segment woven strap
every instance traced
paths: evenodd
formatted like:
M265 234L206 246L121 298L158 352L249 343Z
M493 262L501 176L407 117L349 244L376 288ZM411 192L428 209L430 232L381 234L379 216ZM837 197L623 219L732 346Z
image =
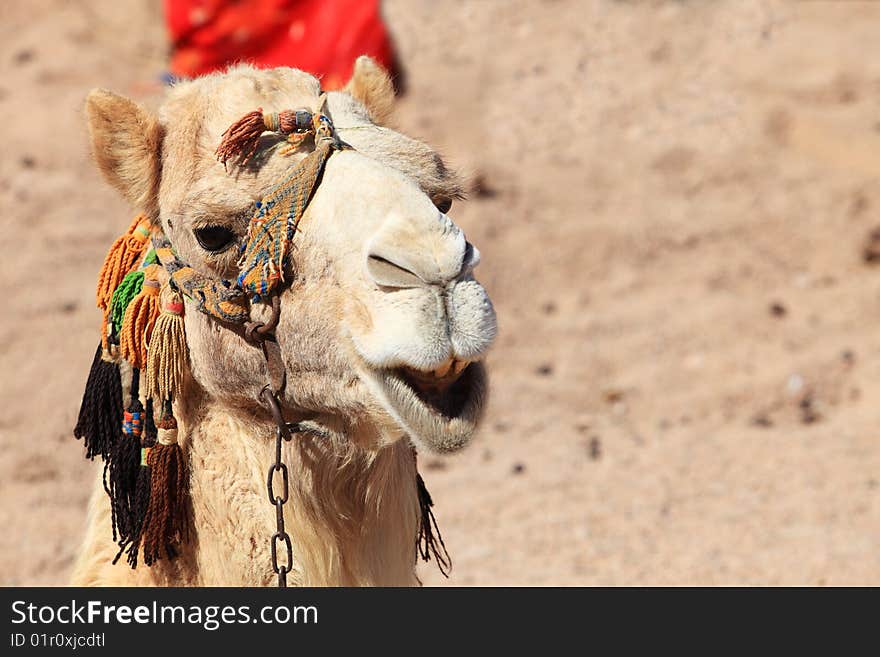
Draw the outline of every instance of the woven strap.
M284 271L289 259L290 244L313 193L317 182L329 157L334 151L343 147L336 138L328 119L320 114L315 122L315 150L304 158L283 181L271 190L257 205L257 210L249 225L248 240L239 264L240 270L236 285L258 300L273 293L284 277Z
M200 311L225 321L239 323L247 321L249 317L243 291L235 287L228 281L210 278L201 274L181 261L174 252L170 242L164 234L158 232L153 238L153 246L160 261L169 274L174 287L194 301Z
M284 278L284 270L289 265L290 245L328 159L334 151L351 148L338 139L330 119L321 114L314 114L309 132L315 136L315 150L298 163L287 176L260 201L250 222L247 239L239 264L240 274L235 282L212 278L199 273L177 257L169 240L161 232L154 235L153 243L158 259L169 273L173 286L194 301L200 311L227 322L242 323L250 319L245 300L246 294L257 301L274 293Z

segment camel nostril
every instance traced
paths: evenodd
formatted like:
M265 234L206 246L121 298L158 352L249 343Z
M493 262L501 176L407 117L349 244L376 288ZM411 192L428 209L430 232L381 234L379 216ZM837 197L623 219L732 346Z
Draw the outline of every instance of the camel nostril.
M465 254L463 258L460 275L463 275L471 271L477 267L481 260L481 255L479 250L474 245L467 241L465 249Z
M425 285L419 276L409 269L402 265L392 261L385 257L375 254L369 254L367 258L367 270L374 281L381 286L397 288L410 288Z

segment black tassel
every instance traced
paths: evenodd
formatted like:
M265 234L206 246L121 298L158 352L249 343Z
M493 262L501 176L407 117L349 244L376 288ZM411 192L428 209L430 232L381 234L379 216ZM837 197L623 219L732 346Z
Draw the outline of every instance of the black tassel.
M119 436L119 418L123 415L122 389L118 364L102 360L102 348L99 343L88 377L74 434L77 439L82 439L86 449L86 457L92 461L97 455L106 460Z
M423 561L427 562L433 557L441 573L448 578L452 565L452 560L447 550L432 510L433 501L420 474L417 471L416 478L421 515L421 519L417 542L418 551Z
M132 568L136 568L150 496L151 478L151 469L149 465L148 456L151 449L155 446L157 438L157 428L154 420L152 399L150 398L146 403L141 444L141 455L131 512L132 514L133 534L130 538L126 553L128 563Z
M119 544L120 550L112 562L116 563L127 546L137 536L137 525L135 517L137 481L141 458L141 439L144 417L144 409L139 399L139 386L140 370L132 369L131 398L128 408L124 411L121 436L112 449L104 473L104 486L110 498L114 540Z

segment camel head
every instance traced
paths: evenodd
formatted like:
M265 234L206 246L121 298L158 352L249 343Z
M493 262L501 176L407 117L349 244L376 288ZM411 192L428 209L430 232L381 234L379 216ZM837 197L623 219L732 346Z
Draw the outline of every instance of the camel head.
M434 150L383 125L394 97L388 76L368 58L361 58L346 89L328 94L322 111L333 120L340 138L354 149L337 152L330 157L293 240L293 254L281 298L281 313L276 332L288 377L282 401L289 413L311 415L324 426L376 448L408 435L421 447L442 453L458 449L469 440L483 411L487 387L483 359L497 332L494 311L485 289L473 278L480 254L448 216L451 201L460 195L460 185ZM320 86L316 78L295 69L258 70L240 65L228 71L172 86L156 114L111 92L96 90L89 95L86 109L95 158L105 178L164 231L181 260L210 277L236 280L240 250L256 203L311 149L308 141L294 153L283 154L283 139L264 133L255 157L244 166L218 163L214 152L225 130L242 115L259 107L268 112L302 108L319 110ZM258 394L268 380L262 352L220 321L199 312L187 301L185 324L191 370L192 399L247 417L255 417ZM264 319L270 310L265 304L251 303L251 318Z

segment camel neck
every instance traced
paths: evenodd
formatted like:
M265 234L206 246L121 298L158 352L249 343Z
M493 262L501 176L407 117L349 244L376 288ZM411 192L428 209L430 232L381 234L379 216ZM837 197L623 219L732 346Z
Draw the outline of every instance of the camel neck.
M415 465L407 439L402 439L375 451L356 446L366 442L365 437L332 432L327 435L298 434L281 450L289 471L289 500L284 506L285 525L293 544L293 567L288 579L289 585L414 585L415 539L418 529L419 509L415 481ZM270 540L276 529L275 509L266 496L266 475L274 459L274 424L220 411L211 411L192 422L188 434L195 555L199 581L205 585L273 585L274 577L271 567Z

